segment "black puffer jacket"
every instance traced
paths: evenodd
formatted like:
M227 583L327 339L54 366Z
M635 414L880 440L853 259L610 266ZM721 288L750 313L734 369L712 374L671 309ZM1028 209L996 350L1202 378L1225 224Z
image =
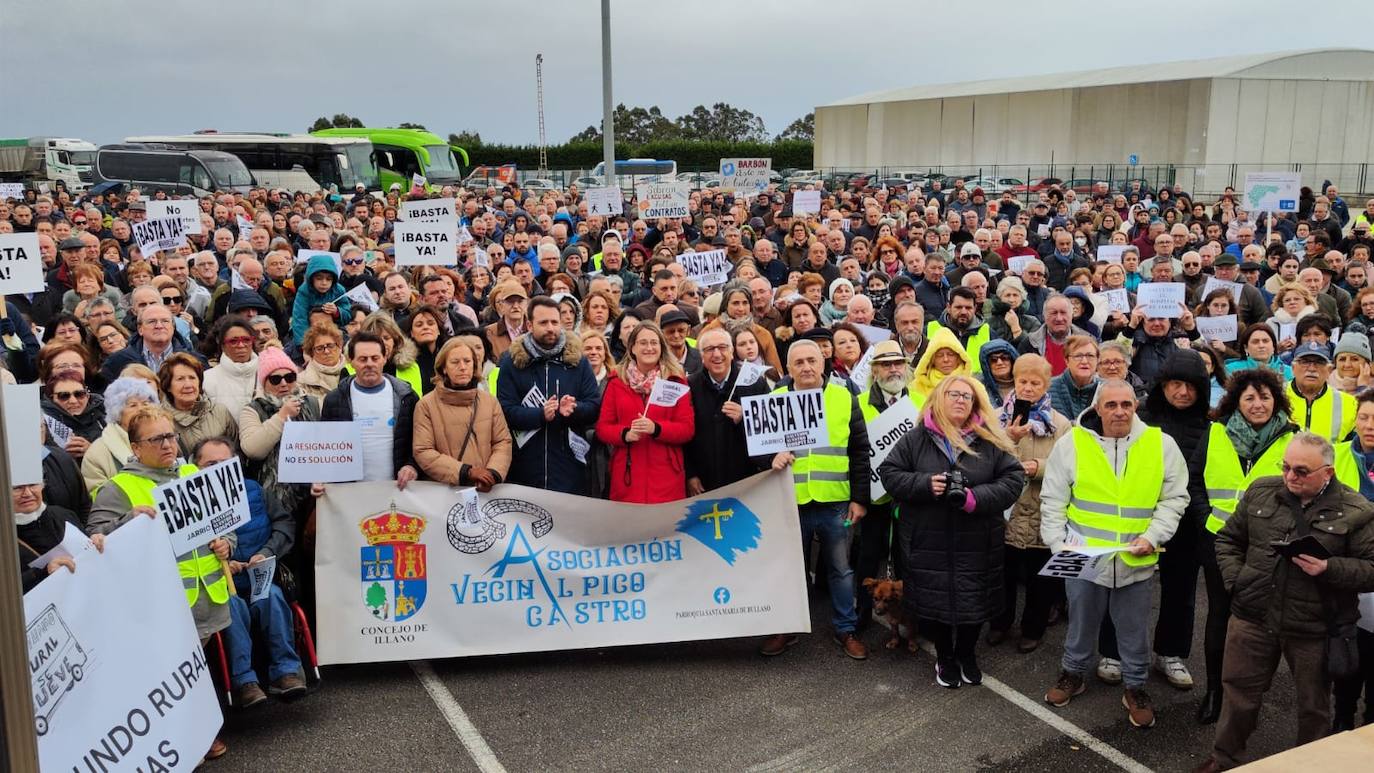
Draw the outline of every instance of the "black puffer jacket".
M1005 533L1004 513L1019 498L1025 483L1024 470L1016 457L977 437L970 443L976 455L962 454L956 467L964 476L976 502L972 512L966 512L962 503L938 502L931 492L931 477L955 469L941 447L941 439L923 423L899 440L879 469L880 477L899 508L902 521L910 519L912 532L904 589L904 603L917 617L955 624L983 623L1003 611L1003 549Z
M1140 417L1147 425L1159 428L1176 442L1184 459L1192 461L1200 445L1204 444L1210 430L1210 423L1208 419L1210 388L1209 379L1201 355L1190 349L1177 349L1171 353L1160 368L1139 413ZM1205 517L1198 508L1189 507L1170 542L1173 549L1190 549L1198 534L1197 517ZM1176 380L1193 384L1197 397L1191 407L1180 410L1170 404L1165 395L1164 383Z

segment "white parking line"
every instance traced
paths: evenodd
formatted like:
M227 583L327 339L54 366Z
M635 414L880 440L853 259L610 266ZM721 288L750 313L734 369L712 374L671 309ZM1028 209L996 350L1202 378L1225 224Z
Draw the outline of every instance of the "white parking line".
M507 773L505 769L456 699L439 678L427 661L411 661L409 665L415 673L420 682L482 773Z

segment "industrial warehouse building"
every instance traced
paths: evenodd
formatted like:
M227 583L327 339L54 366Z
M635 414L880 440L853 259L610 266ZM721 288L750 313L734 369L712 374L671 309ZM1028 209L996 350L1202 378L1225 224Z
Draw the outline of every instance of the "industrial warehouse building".
M1014 176L1105 177L1105 168L1114 167L1112 179L1125 179L1132 161L1144 169L1168 166L1170 178L1199 193L1219 191L1251 170L1301 169L1305 185L1333 179L1345 191L1374 192L1374 82L1374 50L1316 49L1132 66L1056 74L912 87L858 96L818 107L815 114L815 158L818 168L955 169Z

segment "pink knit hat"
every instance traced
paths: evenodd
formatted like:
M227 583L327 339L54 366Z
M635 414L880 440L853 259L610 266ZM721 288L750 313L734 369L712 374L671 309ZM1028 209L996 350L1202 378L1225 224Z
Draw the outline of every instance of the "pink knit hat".
M299 373L299 369L284 351L277 347L272 347L265 350L258 355L258 364L257 379L260 386L270 374L283 369Z

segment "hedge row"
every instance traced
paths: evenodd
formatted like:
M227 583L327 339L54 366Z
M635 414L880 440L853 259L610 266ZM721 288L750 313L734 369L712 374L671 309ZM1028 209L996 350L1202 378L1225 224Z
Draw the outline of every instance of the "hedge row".
M814 159L813 142L793 140L773 142L697 142L670 140L634 145L617 143L617 159L648 158L675 160L681 170L717 171L721 158L750 157L767 157L772 159L774 169L791 168L812 168ZM472 166L514 163L522 169L538 169L539 149L536 145L484 145L465 147ZM602 144L598 142L580 142L548 146L547 151L549 169L590 169L603 160Z

